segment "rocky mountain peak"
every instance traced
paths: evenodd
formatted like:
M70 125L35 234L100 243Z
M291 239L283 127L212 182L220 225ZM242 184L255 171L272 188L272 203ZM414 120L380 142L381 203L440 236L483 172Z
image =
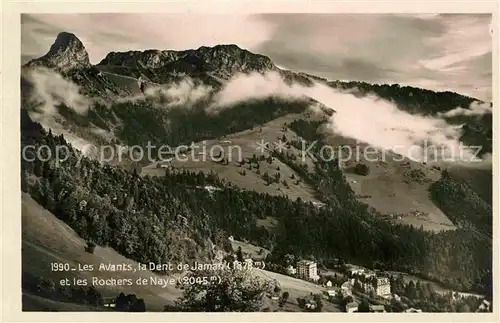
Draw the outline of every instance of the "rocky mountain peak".
M57 35L55 42L51 46L47 54L37 59L31 61L26 65L31 66L43 66L57 69L62 72L66 72L78 68L88 68L92 66L90 62L88 53L83 44L73 33L66 32L62 32Z
M151 74L161 70L161 73L177 72L184 73L188 75L193 74L207 73L226 79L239 72L249 73L254 72L264 72L268 70L276 70L277 68L268 56L253 53L234 44L224 44L211 47L203 46L196 49L192 49L180 51L166 50L153 50L121 52L111 52L97 65L101 66L122 67L141 70L148 69Z
M198 56L203 59L206 63L210 64L217 70L224 70L228 72L263 72L266 70L274 70L277 68L269 57L262 55L253 53L234 44L223 44L212 47L201 47L196 51Z

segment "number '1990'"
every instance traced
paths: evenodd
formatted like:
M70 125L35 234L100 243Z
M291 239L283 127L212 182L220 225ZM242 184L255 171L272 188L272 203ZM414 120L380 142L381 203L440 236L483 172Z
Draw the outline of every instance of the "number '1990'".
M70 265L67 263L59 263L55 262L50 264L51 268L51 271L60 271L58 272L65 271L70 271Z

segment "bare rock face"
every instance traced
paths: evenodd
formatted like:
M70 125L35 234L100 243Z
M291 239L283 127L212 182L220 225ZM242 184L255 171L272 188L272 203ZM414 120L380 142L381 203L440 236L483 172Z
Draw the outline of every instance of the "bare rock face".
M81 41L74 34L67 32L60 32L57 36L54 42L47 53L43 56L33 60L24 65L22 71L27 72L41 68L50 70L59 74L64 78L71 81L80 86L80 92L85 95L99 97L103 99L115 97L116 95L121 96L131 94L127 89L121 88L108 78L99 70L91 64L87 50Z
M66 32L60 32L55 41L50 48L49 52L45 55L37 59L30 61L26 66L31 67L42 66L56 69L60 72L65 73L75 69L89 68L92 67L89 58L89 56L83 44L74 34Z
M304 77L289 71L280 70L269 57L253 53L234 44L217 45L212 47L203 46L198 48L179 51L153 49L141 51L111 52L97 65L92 65L84 45L74 34L67 32L61 32L45 55L31 61L24 65L27 70L39 68L46 68L58 73L79 85L86 94L105 97L109 96L130 94L128 89L121 87L108 77L107 73L129 77L137 79L138 85L143 92L147 83L167 84L178 82L187 76L195 79L214 88L218 88L234 76L241 73L245 74L256 73L264 74L271 71L280 73L287 82L298 81L307 85L311 82L308 77Z
M254 72L263 73L270 70L277 70L271 59L265 56L252 53L235 45L219 45L212 47L203 46L197 49L186 50L182 51L164 50L129 51L127 52L111 52L97 65L102 66L116 66L142 70L149 70L150 73L180 73L190 75L205 73L218 76L223 79L228 79L236 73L250 73Z

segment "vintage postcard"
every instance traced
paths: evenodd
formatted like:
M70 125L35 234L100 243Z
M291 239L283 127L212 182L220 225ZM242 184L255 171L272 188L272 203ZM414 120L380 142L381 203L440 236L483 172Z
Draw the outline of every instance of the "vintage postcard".
M4 4L2 141L6 147L4 159L15 156L3 171L4 236L4 263L13 274L8 292L20 296L4 299L10 320L35 321L54 311L48 320L69 320L68 312L78 312L70 320L103 321L116 314L119 321L143 319L139 316L123 316L123 312L142 312L145 320L189 320L188 312L198 319L288 320L295 321L311 318L324 321L409 320L485 321L498 319L497 271L495 239L498 210L495 198L494 116L497 19L496 2L409 6L378 2L340 4L302 1L279 5L275 2L191 2L83 4L10 1ZM207 317L206 312L224 312L226 317ZM8 257L16 255L19 267L13 268Z

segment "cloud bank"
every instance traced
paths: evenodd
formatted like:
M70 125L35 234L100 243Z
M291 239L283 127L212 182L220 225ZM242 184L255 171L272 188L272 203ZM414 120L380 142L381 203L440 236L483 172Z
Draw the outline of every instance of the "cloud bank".
M439 113L438 116L448 118L459 116L476 116L483 115L487 113L492 113L492 107L489 103L485 103L473 102L468 110L461 107L456 108L452 110L448 111L444 113Z
M215 95L211 87L196 83L191 78L186 78L179 82L166 85L155 85L146 87L144 94L118 99L118 102L135 101L150 99L159 107L190 106L201 100L213 99L213 103L208 107L208 111L214 113L230 105L246 100L275 96L287 99L310 97L337 112L329 119L328 128L333 133L354 139L380 149L392 151L417 160L424 158L425 146L434 145L442 148L440 157L464 157L457 155L458 151L464 153L466 157L472 157L473 151L466 150L460 143L460 127L448 124L443 118L461 115L470 116L491 112L491 105L474 103L470 109L457 108L435 117L426 117L410 114L400 110L393 104L374 96L359 98L351 94L338 91L324 84L316 83L309 87L295 83L290 85L284 82L278 73L270 72L264 75L258 73L236 75ZM28 72L27 77L33 84L31 101L39 104L40 112L36 120L47 125L58 121L57 105L64 104L79 114L85 114L98 98L88 98L81 94L78 86L72 82L65 79L59 74L44 68L39 68Z
M51 129L54 134L58 135L63 134L66 140L72 144L72 146L86 154L88 147L93 146L90 142L76 135L67 129L64 125L64 119L60 114L57 106L64 105L79 115L86 115L94 103L94 100L82 94L78 85L64 78L58 73L52 70L41 67L25 71L23 75L30 85L29 97L26 98L28 104L35 106L35 111L30 111L30 117L46 128ZM91 128L87 129L92 132L99 131L98 129ZM103 135L102 132L97 135Z
M143 93L127 97L118 97L115 102L138 102L148 100L153 103L156 107L161 108L182 107L189 108L200 101L209 98L213 90L211 86L196 83L189 77L185 77L180 81L167 84L149 84L145 83ZM138 84L140 86L139 81Z
M317 83L310 87L303 86L298 84L287 85L276 72L266 74L236 75L215 97L215 101L209 110L216 112L232 104L246 100L271 96L294 99L306 97L310 97L336 111L329 120L328 129L333 133L365 143L377 148L392 151L415 160L423 160L427 152L425 147L435 146L440 148L438 152L440 158L473 158L473 150L469 150L460 144L460 127L447 124L442 118L413 115L400 110L392 103L373 96L359 98L351 94L340 92L323 84ZM481 113L483 108L476 107L466 113ZM450 113L464 113L456 109ZM464 156L458 156L461 151Z
M58 73L46 68L40 67L35 69L29 70L25 76L32 86L32 90L30 94L30 103L35 104L42 115L48 117L54 116L58 114L56 107L63 104L72 109L77 113L82 115L86 114L94 101L80 93L80 87L76 84L64 78Z

